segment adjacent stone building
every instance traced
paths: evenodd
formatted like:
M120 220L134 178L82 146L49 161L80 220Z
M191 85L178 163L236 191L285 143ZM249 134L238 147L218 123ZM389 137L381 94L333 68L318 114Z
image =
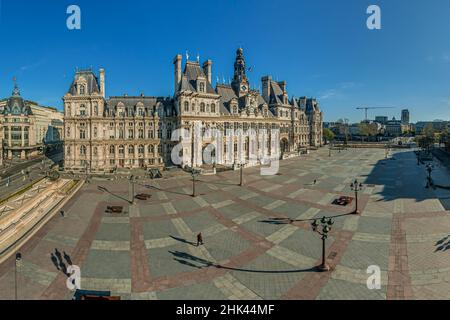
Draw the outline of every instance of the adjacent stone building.
M212 61L208 60L201 65L198 61L186 61L183 68L182 55L177 55L174 60L174 97L120 96L105 98L105 72L101 68L98 77L91 70L77 71L69 90L64 98L65 169L70 170L80 170L93 172L112 171L121 168L161 168L172 165L200 167L205 164L205 150L209 150L215 165L234 166L238 164L255 165L261 161L252 157L250 150L269 156L285 157L296 156L304 148L322 146L322 114L316 99L288 97L286 81L276 82L269 76L262 78L262 92L252 89L246 74L247 70L243 49L237 49L233 79L230 84L218 83L214 89L212 82ZM256 133L256 139L251 135ZM275 136L274 131L280 132Z
M15 84L11 98L0 100L0 139L2 143L0 147L0 158L12 160L15 159L27 159L45 151L48 148L57 148L62 145L63 123L63 114L59 112L54 108L41 106L35 102L23 99L17 84Z

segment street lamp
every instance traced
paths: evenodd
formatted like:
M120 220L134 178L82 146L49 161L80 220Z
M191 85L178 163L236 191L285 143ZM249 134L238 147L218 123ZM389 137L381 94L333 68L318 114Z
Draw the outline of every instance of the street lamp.
M16 253L15 262L15 300L18 300L18 296L17 279L17 269L20 268L21 265L22 257L21 253Z
M351 182L351 189L356 192L355 193L356 207L354 212L352 213L356 214L359 214L358 209L358 192L361 191L362 191L363 185L361 183L360 184L356 178L355 180L352 184Z
M130 203L133 204L134 204L135 185L134 184L134 175L131 175L129 179L131 187L131 199Z
M240 181L239 186L241 186L242 188L243 184L243 170L245 165L244 163L240 163L239 165L240 169Z
M193 169L192 168L191 173L193 185L193 192L192 197L196 197L196 188L195 190L196 177L201 173L197 170Z
M334 222L332 218L326 218L325 216L320 220L320 224L317 220L314 220L312 224L311 224L313 231L317 233L321 236L322 242L322 261L321 265L317 266L317 270L324 272L330 271L330 267L326 264L326 240L328 237L329 232L330 232Z
M433 166L431 164L427 164L426 166L426 170L428 174L427 179L427 183L426 188L428 188L433 185L432 180L432 179L431 175L433 170Z

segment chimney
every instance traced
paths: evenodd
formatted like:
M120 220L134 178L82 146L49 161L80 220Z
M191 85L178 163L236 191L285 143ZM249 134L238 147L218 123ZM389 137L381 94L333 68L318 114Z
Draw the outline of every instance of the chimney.
M212 61L210 60L208 60L204 62L203 66L203 70L207 79L210 84L212 84Z
M105 99L105 72L103 68L102 67L99 71L100 77L100 92Z
M262 96L267 103L270 103L270 83L272 79L271 76L266 76L262 78Z
M173 62L174 63L175 75L174 80L175 78L175 84L174 82L175 87L174 91L175 93L178 91L181 80L181 76L182 70L181 72L182 62L182 57L179 53L175 58Z
M279 82L278 83L278 84L283 92L283 94L286 94L286 81L281 81Z

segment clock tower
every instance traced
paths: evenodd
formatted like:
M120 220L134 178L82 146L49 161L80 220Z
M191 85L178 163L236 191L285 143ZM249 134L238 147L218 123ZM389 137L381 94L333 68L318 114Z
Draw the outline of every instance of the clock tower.
M239 48L236 53L236 58L234 66L234 76L231 85L236 94L240 97L248 93L249 87L248 79L246 75L246 68L245 61L242 48Z

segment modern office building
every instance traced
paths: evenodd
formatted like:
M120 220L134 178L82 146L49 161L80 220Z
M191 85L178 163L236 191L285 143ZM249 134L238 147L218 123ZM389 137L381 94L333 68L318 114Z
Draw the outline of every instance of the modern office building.
M410 123L410 113L408 109L404 109L403 111L402 109L401 116L401 120L402 124L406 125Z

